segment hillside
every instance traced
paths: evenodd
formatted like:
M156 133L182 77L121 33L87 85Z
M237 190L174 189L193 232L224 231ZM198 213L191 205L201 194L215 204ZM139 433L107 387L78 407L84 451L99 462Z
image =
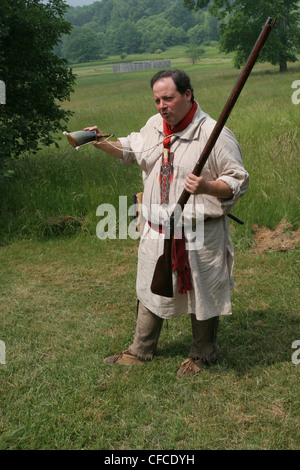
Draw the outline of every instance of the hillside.
M79 7L70 7L66 15L67 20L73 25L71 34L63 38L62 42L56 52L73 63L101 59L110 55L120 55L124 58L126 54L163 51L170 47L179 45L208 44L219 39L217 23L217 19L210 15L206 9L196 12L191 12L182 6L182 0L103 0L87 6Z

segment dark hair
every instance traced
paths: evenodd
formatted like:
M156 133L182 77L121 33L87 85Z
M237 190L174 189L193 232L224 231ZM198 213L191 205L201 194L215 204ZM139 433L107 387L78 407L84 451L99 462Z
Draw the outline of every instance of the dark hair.
M178 92L182 95L186 92L186 90L190 89L192 94L191 99L191 101L192 105L194 101L194 95L189 76L183 71L176 69L172 69L174 70L162 70L156 73L152 78L150 84L151 82L151 86L152 90L156 81L163 78L170 77L172 78L176 86Z

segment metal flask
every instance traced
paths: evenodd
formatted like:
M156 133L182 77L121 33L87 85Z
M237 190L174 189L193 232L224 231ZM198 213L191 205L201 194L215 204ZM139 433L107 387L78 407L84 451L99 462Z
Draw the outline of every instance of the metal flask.
M68 140L72 147L79 149L80 146L87 144L96 140L96 132L95 130L89 131L90 130L85 131L81 130L83 131L78 131L70 133L66 132L62 134L66 135Z

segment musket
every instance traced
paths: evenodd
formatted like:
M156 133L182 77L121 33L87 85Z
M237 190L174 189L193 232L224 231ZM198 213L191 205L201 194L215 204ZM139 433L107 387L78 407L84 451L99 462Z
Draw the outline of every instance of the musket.
M266 22L253 48L241 73L210 136L192 172L195 176L200 176L201 172L231 112L250 74L261 51L276 21L277 20L269 17ZM155 294L166 297L173 297L172 268L172 246L174 235L174 228L176 224L176 218L180 212L179 208L183 209L191 194L184 189L177 203L176 209L172 213L168 221L168 236L165 236L164 243L164 252L158 259L154 272L151 285L151 291Z

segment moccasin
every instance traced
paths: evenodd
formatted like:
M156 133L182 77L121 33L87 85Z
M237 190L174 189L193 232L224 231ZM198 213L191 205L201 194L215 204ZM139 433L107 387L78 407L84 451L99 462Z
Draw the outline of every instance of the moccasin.
M119 354L113 355L104 359L104 363L112 365L123 365L127 366L134 365L142 365L144 362L129 353L129 352L125 351Z
M201 371L203 369L204 365L203 361L201 359L197 360L194 360L190 358L189 358L182 362L182 363L177 373L177 376L180 377L186 376L190 377L195 375Z

